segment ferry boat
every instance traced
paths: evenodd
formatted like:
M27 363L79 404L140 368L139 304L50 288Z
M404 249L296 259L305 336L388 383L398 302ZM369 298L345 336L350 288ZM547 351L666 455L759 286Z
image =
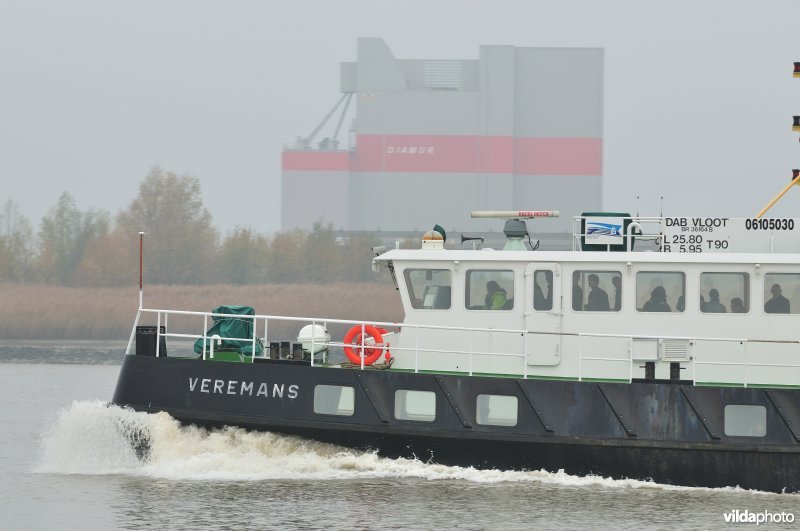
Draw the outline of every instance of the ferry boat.
M595 213L576 217L571 251L533 250L525 221L558 213L552 211L476 212L472 216L505 218L506 248L498 250L448 243L440 226L424 235L420 249L378 250L372 266L389 271L406 314L400 323L263 315L245 307L220 307L209 313L144 308L141 301L112 402L139 411L166 412L183 423L213 428L226 425L291 434L344 446L377 451L381 455L480 468L562 471L570 474L639 479L674 485L754 489L778 492L800 492L800 219L646 218L619 213ZM173 356L167 341L195 340L195 356ZM269 333L280 323L297 331L288 342ZM190 330L176 329L177 315L193 323Z

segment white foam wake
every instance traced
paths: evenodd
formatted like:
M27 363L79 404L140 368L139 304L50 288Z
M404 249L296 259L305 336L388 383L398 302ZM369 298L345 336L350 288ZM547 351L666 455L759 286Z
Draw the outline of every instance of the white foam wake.
M461 480L480 483L529 482L568 486L599 486L613 488L651 488L677 490L685 488L634 480L616 480L594 476L580 477L558 472L533 471L525 472L487 470L431 464L409 459L386 459L373 454L307 440L297 437L232 428L208 431L200 428L182 426L166 413L152 414L139 413L98 402L76 402L62 411L54 425L44 434L42 442L42 457L36 471L45 473L101 475L108 474L126 474L177 480L253 481L282 479L301 480L325 480L367 478L418 478L430 480ZM149 458L141 462L128 436L139 432L149 433L150 451Z

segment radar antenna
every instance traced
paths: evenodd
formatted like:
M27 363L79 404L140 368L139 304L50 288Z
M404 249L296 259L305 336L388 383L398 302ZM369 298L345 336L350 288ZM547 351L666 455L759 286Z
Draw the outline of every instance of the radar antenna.
M522 210L520 211L471 211L471 218L485 218L506 219L504 230L507 240L503 250L528 250L523 241L523 237L527 237L532 252L539 247L539 240L535 246L531 242L525 221L523 220L546 217L559 217L559 211L541 210Z

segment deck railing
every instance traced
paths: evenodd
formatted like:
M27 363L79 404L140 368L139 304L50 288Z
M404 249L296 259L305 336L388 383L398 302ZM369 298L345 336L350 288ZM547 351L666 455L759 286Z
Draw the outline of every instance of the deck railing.
M253 336L245 338L233 337L218 338L230 341L246 342L251 344L250 355L251 362L255 362L258 342L268 346L270 322L279 321L321 326L327 329L328 325L362 326L361 343L355 344L348 344L341 341L326 341L324 346L341 348L350 347L358 350L363 370L366 350L377 348L385 352L390 349L386 344L374 345L370 343L364 327L371 326L397 330L386 335L390 337L402 329L415 331L415 347L391 346L391 352L415 352L415 373L420 371L420 352L430 353L470 355L468 374L472 374L473 357L481 355L503 357L514 357L522 359L523 375L527 376L526 350L528 333L521 329L513 329L443 326L374 321L367 321L264 315L236 315L191 311L148 309L139 309L126 351L130 355L137 327L143 314L154 314L156 318L156 357L160 356L160 338L202 339L204 347L202 353L203 360L213 355L212 344L217 338L208 335L209 319L214 317L252 321ZM419 343L420 333L425 330L434 330L468 334L470 338L468 350L427 348ZM512 352L484 351L473 349L473 339L474 333L509 335L521 337L519 348ZM202 331L198 333L182 333L170 332L167 326L170 315L191 316L202 317ZM312 333L309 349L311 353L316 352L317 341ZM312 354L309 359L312 366L317 364L316 357ZM162 324L167 331L161 333ZM259 335L259 331L263 331L263 335Z
M143 314L155 315L156 327L155 355L160 356L161 338L203 340L202 358L214 357L214 343L218 338L207 334L210 319L215 317L253 321L253 335L246 338L223 338L252 344L249 362L256 362L259 341L268 346L270 322L287 322L301 324L320 325L327 330L329 325L362 326L361 342L355 345L337 341L325 341L325 347L354 348L358 353L364 370L365 350L378 348L384 353L390 348L387 344L375 345L366 340L365 327L370 325L394 330L385 334L390 337L403 329L407 344L413 342L413 346L391 345L391 353L410 352L414 354L414 372L422 371L421 356L452 354L468 357L468 369L464 372L472 376L475 357L519 358L522 378L529 378L528 350L530 338L537 336L558 336L561 346L567 341L577 342L577 351L570 349L577 357L577 374L558 374L558 378L597 379L598 372L586 372L585 361L620 367L611 372L617 376L606 379L632 381L639 364L645 362L634 355L634 341L644 340L659 341L684 341L691 346L691 354L682 363L688 364L683 368L691 370L691 381L697 383L698 367L739 368L742 374L734 383L746 386L753 384L768 384L772 382L754 382L750 375L755 369L774 368L784 375L786 370L796 372L796 376L782 379L790 385L800 386L800 341L794 340L783 341L737 338L605 334L599 333L568 333L536 332L519 329L508 329L427 325L387 322L263 315L237 315L190 311L147 309L139 309L126 351L130 355L137 327ZM455 335L464 334L468 336L468 349L437 348L421 343L420 336L427 330L444 331ZM506 345L515 345L512 351L481 350L475 349L476 335L520 337L518 341L509 341ZM169 316L194 316L202 319L202 330L198 333L181 333L169 331ZM787 347L796 351L792 362L775 361L762 354L755 360L748 356L749 345L761 346L762 353L770 348ZM587 352L586 343L592 339L612 339L627 343L627 349L617 349L613 356L598 356L595 348ZM743 361L720 360L705 352L711 345L730 344L733 353L736 344L741 346ZM324 354L317 361L316 348L320 344L312 334L310 342L310 365L326 364ZM567 355L562 357L561 363L569 363ZM267 357L265 349L260 357Z
M596 361L627 364L629 382L633 379L635 365L645 362L643 360L635 358L633 352L633 341L638 340L669 341L685 341L692 347L692 355L684 362L690 362L690 366L684 368L691 369L691 377L686 379L698 383L697 371L699 367L733 367L741 369L741 377L735 382L747 387L754 384L771 383L751 381L750 375L753 369L762 368L788 369L796 371L796 376L790 379L790 385L800 386L800 340L772 340L735 338L637 335L633 336L593 333L581 333L579 334L560 334L564 336L577 336L579 344L578 358L579 362L578 379L591 378L583 372L583 361ZM604 338L628 340L627 357L598 357L584 353L585 338ZM748 359L747 345L760 345L767 347L787 346L796 351L795 363L771 363L762 353L757 360ZM710 359L709 355L703 352L703 348L719 344L742 345L743 361L723 361Z

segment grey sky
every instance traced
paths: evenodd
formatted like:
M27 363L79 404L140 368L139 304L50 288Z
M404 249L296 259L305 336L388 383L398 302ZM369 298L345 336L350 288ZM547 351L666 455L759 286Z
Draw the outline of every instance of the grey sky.
M800 80L791 78L792 61L800 61L800 1L735 1L487 1L439 0L304 2L272 1L1 1L0 12L0 200L13 199L35 225L64 189L72 192L82 210L91 206L115 212L130 202L151 165L197 176L216 224L225 230L244 224L263 232L279 229L281 145L309 132L339 98L339 62L354 61L357 36L381 37L400 59L477 59L480 44L508 44L518 46L588 46L605 48L605 209L658 214L658 195L664 195L665 214L752 216L789 181L791 168L800 166L798 135L791 132L791 115L800 113ZM800 217L800 190L794 190L771 213Z

